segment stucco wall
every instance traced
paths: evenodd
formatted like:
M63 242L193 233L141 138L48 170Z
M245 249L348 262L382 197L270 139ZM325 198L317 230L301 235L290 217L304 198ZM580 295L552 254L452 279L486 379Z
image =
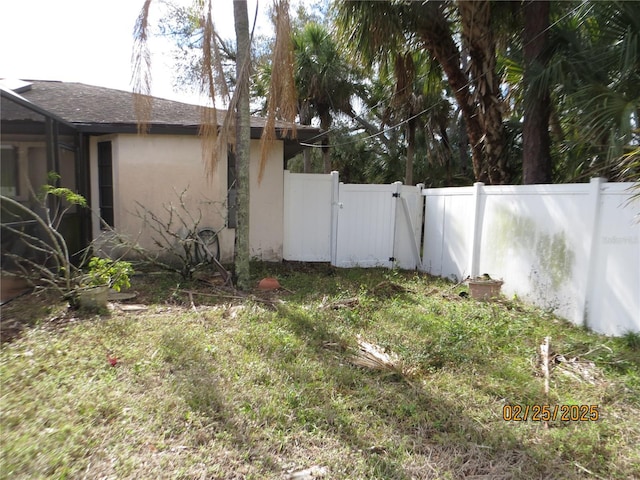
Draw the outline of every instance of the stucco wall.
M185 204L194 217L202 214L201 226L219 230L221 258L224 263L233 260L234 230L225 228L227 215L227 162L225 157L219 162L215 174L208 180L202 158L200 138L191 136L157 135L123 135L93 137L90 144L92 205L97 209L99 202L97 164L97 143L104 141L112 141L114 197L114 221L116 230L147 248L153 249L153 232L144 223L136 212L142 212L141 205L156 214L166 215L166 208L171 204L176 205L176 212L185 213L179 206L179 196L184 191ZM252 255L264 260L280 260L282 256L282 214L283 181L282 142L278 142L270 151L267 170L261 183L256 182L260 157L258 140L253 140L251 148L251 245ZM94 238L101 236L99 219L95 217L93 223Z
M262 181L258 184L258 177L260 158L260 140L251 140L251 164L250 179L251 183L250 220L250 238L251 256L264 261L282 261L284 234L284 181L283 158L283 142L278 141L271 147Z

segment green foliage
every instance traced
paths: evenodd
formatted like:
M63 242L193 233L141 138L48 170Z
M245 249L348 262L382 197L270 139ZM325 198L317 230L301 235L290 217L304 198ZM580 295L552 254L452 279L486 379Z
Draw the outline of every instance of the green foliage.
M65 200L69 203L73 205L79 205L86 208L87 204L86 199L81 195L67 188L61 187L55 187L51 185L47 185L43 187L43 193L46 195L52 195L60 198Z
M622 337L629 349L635 351L640 352L640 332L628 332Z
M554 181L585 181L591 176L604 176L612 180L637 181L638 170L628 153L638 146L638 113L640 109L640 65L638 61L640 48L640 10L637 2L589 2L553 3L547 66L530 73L533 94L548 88L552 93L553 108L551 123ZM408 50L414 53L425 53L424 45L411 43L420 33L416 15L405 15L412 9L401 2L336 2L338 24L344 33L343 46L353 51L355 60L369 67L371 85L383 82L391 69L389 59ZM521 133L526 111L522 86L524 73L521 34L523 9L515 4L492 3L492 27L498 41L498 56L504 99L500 99L505 115L511 118L503 122L506 131L504 160L511 182L521 181L522 144ZM421 143L419 131L415 158L428 158L428 166L424 174L416 164L416 180L435 186L471 183L472 178L468 173L465 131L457 126L457 118L450 111L444 128L429 127L435 110L429 109L418 117L426 142ZM399 83L379 98L374 97L375 88L368 88L365 101L370 115L376 107L392 106L394 96L403 86ZM388 171L396 170L397 154L391 151L382 160ZM438 4L453 13L457 7L453 1ZM379 162L375 149L371 148L370 165ZM413 61L418 70L429 64L429 58L417 63ZM452 28L460 28L454 16L450 16ZM420 73L415 78L426 79L428 74ZM376 181L379 175L372 175L367 181ZM442 48L447 40L447 35L442 35ZM448 90L445 97L450 100L453 94ZM396 74L392 79L399 82L401 77ZM456 140L465 146L457 149Z
M106 285L118 292L123 288L127 288L131 286L130 281L130 277L134 272L133 268L130 262L119 260L115 261L107 258L92 257L88 264L88 284L94 286Z
M336 1L331 8L301 5L293 19L297 93L299 100L299 122L309 124L314 117L329 131L332 167L339 170L344 181L369 182L395 181L404 178L409 143L415 148L413 182L431 186L468 185L474 181L467 130L448 78L420 39L422 31L441 31L439 49L450 47L464 53L458 6L455 2L360 2ZM533 89L550 89L553 108L551 118L553 182L585 181L592 176L604 176L612 180L637 181L638 168L628 155L638 146L640 24L639 2L552 2L548 66L530 73ZM515 2L494 2L491 6L491 29L497 41L497 68L501 89L498 99L504 115L504 168L511 183L522 181L522 127L526 109L523 86L522 4ZM170 5L169 13L161 22L161 33L171 38L179 48L180 83L197 88L201 86L203 23L196 8ZM256 75L252 78L253 104L265 102L272 74L268 51L274 40L261 38L253 44ZM222 55L222 67L229 84L233 87L234 43L217 39ZM319 149L314 152L312 171L323 171ZM405 128L410 118L415 122L415 137ZM466 71L461 74L468 83L475 82Z
M41 190L39 198L43 203L49 195L65 200L71 205L78 205L83 207L87 207L87 202L84 197L68 188L58 187L55 185L60 181L61 177L57 172L51 171L47 175L47 184L41 186Z

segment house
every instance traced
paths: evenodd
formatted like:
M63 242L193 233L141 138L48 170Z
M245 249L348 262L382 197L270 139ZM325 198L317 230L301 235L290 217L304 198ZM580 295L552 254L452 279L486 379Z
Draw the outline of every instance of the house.
M193 215L202 215L200 227L208 227L218 232L222 262L233 259L234 221L229 199L233 194L232 154L220 161L210 179L206 177L199 131L202 107L154 97L148 135L139 135L132 94L128 92L77 83L33 80L9 85L7 81L0 81L1 104L2 194L11 196L22 202L29 202L31 191L46 183L48 171L59 172L61 185L78 192L88 199L93 215L85 209L71 210L61 226L73 252L104 235L105 223L146 247L153 248L151 233L140 217L141 208L161 214L170 203L176 204L182 191L185 205ZM283 174L286 161L303 149L302 143L318 140L320 131L314 127L297 126L297 139L281 138L283 123L276 129L277 139L268 152L268 161L262 181L257 181L260 152L260 138L264 125L264 118L251 117L251 164L250 245L252 257L267 261L281 261L283 246Z

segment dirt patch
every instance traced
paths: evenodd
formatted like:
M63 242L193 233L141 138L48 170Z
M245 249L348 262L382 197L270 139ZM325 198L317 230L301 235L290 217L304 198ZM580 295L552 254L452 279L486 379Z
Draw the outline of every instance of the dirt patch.
M36 294L28 290L14 297L0 307L0 339L2 343L11 341L20 335L22 331L26 328L39 324L52 318L64 315L68 307L66 303L61 301L59 296L44 292Z

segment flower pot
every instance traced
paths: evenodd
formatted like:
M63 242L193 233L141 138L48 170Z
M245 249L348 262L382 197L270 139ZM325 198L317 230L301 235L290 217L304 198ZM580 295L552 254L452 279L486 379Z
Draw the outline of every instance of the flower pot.
M87 311L98 312L106 309L107 305L109 286L105 285L103 286L98 286L82 289L77 292L77 304L80 309Z
M498 297L501 291L501 287L504 282L502 280L482 279L473 279L468 281L471 297L478 300L485 301L491 300Z
M258 285L258 290L264 291L268 291L280 289L280 285L277 279L272 277L267 277L260 280L260 281Z

